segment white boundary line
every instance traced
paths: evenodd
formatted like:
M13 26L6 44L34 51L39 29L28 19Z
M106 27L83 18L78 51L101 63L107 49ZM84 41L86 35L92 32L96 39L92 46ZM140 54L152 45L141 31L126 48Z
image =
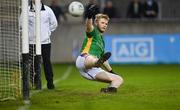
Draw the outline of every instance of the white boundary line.
M72 66L69 66L65 72L62 77L58 78L54 81L54 85L55 84L68 78L68 77L71 73L72 69ZM23 106L18 107L18 110L28 110L31 106L31 102L30 104L26 104ZM37 94L35 93L43 92L41 91L35 91L31 93L30 96L31 98L31 96ZM42 87L42 89L45 89L47 85L45 83Z

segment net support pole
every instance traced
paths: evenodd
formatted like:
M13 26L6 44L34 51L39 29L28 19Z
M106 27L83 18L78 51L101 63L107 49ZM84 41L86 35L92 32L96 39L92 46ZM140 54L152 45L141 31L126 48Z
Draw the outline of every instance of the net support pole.
M35 22L35 26L36 40L36 50L35 48L36 52L36 57L37 59L36 60L39 66L40 67L36 70L40 72L35 73L38 74L40 77L41 75L41 9L42 5L41 0L35 0L35 14L36 18ZM41 78L38 78L37 81L38 83L37 88L40 88L38 89L42 88L41 85Z
M29 99L29 77L28 79L29 73L29 61L28 63L29 55L29 49L28 34L28 0L24 0L20 1L22 2L22 7L21 5L22 9L22 60L23 64L22 62L23 72L22 76L23 84L23 99L26 101L30 100Z
M28 38L28 0L22 0L22 53L25 54L29 53L29 46L28 43L29 45Z
M40 56L41 54L41 37L40 39L41 35L41 12L40 14L42 3L41 5L41 0L35 0L35 6L36 20L36 55Z

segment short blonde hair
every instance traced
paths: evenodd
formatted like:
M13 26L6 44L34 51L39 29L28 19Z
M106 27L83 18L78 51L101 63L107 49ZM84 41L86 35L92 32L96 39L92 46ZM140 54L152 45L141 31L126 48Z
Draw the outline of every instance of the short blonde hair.
M108 15L104 14L97 14L95 17L95 21L96 21L102 18L106 19L108 22L109 20L110 19Z

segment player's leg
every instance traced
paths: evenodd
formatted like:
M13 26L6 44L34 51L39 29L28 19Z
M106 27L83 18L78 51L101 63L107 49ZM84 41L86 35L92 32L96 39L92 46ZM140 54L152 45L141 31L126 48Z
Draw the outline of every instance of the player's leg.
M53 83L53 72L51 63L50 58L51 48L51 44L43 44L42 47L42 54L44 69L45 75L47 82L47 88L50 89L54 89L55 87Z
M85 58L84 63L85 68L88 69L89 69L95 66L95 65L98 60L99 59L91 55L87 55Z
M116 92L118 87L123 83L123 81L122 77L121 77L118 75L117 75L107 72L101 68L99 67L94 67L90 69L87 69L85 66L85 59L87 58L80 56L79 55L76 61L76 66L79 70L81 74L81 76L82 76L87 79L92 80L96 80L102 82L110 83L110 86L107 88L105 88L105 92Z
M110 58L111 54L112 53L108 52L106 53L100 58L99 59L95 57L90 55L86 55L85 58L85 63L84 63L86 68L89 69L93 67L99 67L106 61Z
M105 88L103 88L102 87L101 92L108 92L106 93L111 92L117 92L117 88L123 83L123 78L121 76L114 74L104 71L102 72L97 73L95 77L97 81L103 82L110 83L109 87Z
M95 76L97 72L98 73L103 71L105 71L100 68L98 67L92 67L89 69L87 68L85 64L87 60L87 58L85 57L89 56L89 62L92 62L92 60L96 60L97 62L98 59L92 56L87 55L85 56L80 55L80 56L77 57L76 62L76 66L78 69L81 75L82 76L87 79L91 80L95 80Z

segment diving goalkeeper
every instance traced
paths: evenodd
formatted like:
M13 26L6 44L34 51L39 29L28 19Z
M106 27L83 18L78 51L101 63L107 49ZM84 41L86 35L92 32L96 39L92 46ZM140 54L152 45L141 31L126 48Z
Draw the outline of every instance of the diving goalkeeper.
M85 78L91 80L108 83L110 84L109 86L105 88L101 88L101 90L99 91L106 93L115 93L117 92L117 88L123 83L123 78L117 74L115 74L112 70L111 66L109 65L108 60L111 55L110 51L105 53L104 50L105 46L103 38L103 34L106 30L107 26L108 26L109 18L107 15L103 14L97 14L95 18L94 24L93 26L93 21L92 16L95 11L96 7L97 6L93 5L87 10L86 27L86 35L81 49L81 53L78 57L76 61L76 66L80 72L81 76ZM103 66L103 70L102 68Z

